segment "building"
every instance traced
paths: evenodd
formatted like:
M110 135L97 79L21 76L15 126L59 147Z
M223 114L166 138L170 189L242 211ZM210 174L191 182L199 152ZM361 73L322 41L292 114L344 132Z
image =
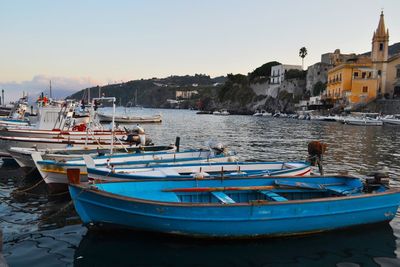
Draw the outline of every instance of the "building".
M188 91L176 91L176 99L191 99L194 95L198 95L200 93L196 90L192 90Z
M333 53L330 57L331 63L335 66L328 71L328 78L326 98L332 100L336 103L349 104L365 103L375 99L379 96L385 96L385 98L400 96L400 54L388 56L389 31L385 27L383 11L382 11L376 31L374 31L372 41L372 47L370 55L358 55L350 54L340 56L340 51ZM327 60L327 55L323 60Z
M367 102L376 98L377 94L378 83L377 72L373 69L372 60L368 57L357 57L348 60L344 63L340 64L332 69L328 73L327 97L334 100L334 102L341 102L344 104L352 104L362 102Z
M337 49L332 53L326 53L321 55L321 63L327 64L328 65L335 66L346 61L351 58L353 58L357 55L353 53L349 54L342 54L340 50L341 49Z
M309 66L307 70L306 83L306 91L309 91L311 96L313 94L313 90L315 85L319 82L325 84L327 83L328 71L333 67L331 66L333 65L322 62L318 62L313 65Z
M289 65L279 64L281 65L272 66L271 69L270 83L273 84L281 84L285 79L285 75L288 70L290 70L294 69L302 71L302 66L298 65Z

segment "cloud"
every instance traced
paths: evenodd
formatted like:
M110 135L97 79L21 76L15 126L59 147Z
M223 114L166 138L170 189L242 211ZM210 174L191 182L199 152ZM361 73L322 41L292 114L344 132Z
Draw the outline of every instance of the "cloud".
M52 84L52 92L53 98L60 99L72 94L73 93L82 89L94 86L99 85L99 82L94 80L89 77L66 77L56 76L40 75L36 75L30 81L14 82L0 82L0 89L4 89L5 93L5 98L6 102L14 101L21 97L23 92L28 93L29 99L30 101L34 101L41 92L49 95L49 85L50 79Z

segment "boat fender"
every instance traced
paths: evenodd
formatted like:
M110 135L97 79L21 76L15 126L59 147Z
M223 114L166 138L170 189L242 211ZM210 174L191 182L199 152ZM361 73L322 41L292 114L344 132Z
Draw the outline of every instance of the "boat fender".
M231 156L230 157L229 156L227 160L229 161L227 162L238 162L239 160L237 156Z
M144 145L142 146L146 145L146 138L145 134L139 134L140 144L140 145Z
M194 179L204 179L205 178L204 173L196 172L198 173L194 173L193 176Z
M225 148L223 144L221 143L216 143L218 144L213 144L211 145L211 149L213 149L216 153L217 155L223 153L225 150Z
M145 131L140 125L136 125L133 129L135 131L140 134L144 134L145 132Z

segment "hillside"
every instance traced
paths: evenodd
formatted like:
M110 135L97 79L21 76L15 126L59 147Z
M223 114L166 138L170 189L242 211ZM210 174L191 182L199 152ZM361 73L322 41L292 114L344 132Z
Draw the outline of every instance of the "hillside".
M165 78L158 78L135 80L124 83L113 84L99 87L86 88L66 98L71 99L82 99L87 97L87 91L90 90L91 97L97 97L99 94L99 90L106 96L112 96L116 97L118 105L126 106L129 102L148 107L168 107L167 99L176 99L176 91L186 91L195 90L199 92L199 95L213 94L213 91L217 91L226 80L224 76L212 78L210 76L199 74L192 76L172 76Z
M400 53L400 42L399 42L388 46L388 52L389 56L392 56L396 54ZM363 53L362 55L366 55L368 56L372 53L370 52L365 52L367 53Z

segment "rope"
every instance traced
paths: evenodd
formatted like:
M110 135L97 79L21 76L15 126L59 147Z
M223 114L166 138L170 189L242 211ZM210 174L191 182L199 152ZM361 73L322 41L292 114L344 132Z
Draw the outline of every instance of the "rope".
M39 179L41 180L32 186L24 189L18 189L13 192L14 193L23 193L31 190L39 185L44 182L44 179Z

